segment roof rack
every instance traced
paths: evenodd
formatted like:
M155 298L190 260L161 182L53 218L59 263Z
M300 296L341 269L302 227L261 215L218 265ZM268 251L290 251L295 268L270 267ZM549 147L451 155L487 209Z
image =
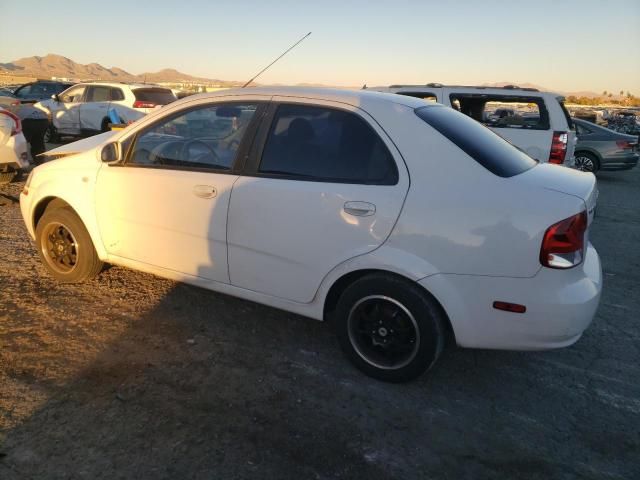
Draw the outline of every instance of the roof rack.
M539 90L535 88L527 87L520 87L516 85L507 85L500 87L490 86L468 85L448 85L437 83L428 83L423 85L409 85L395 84L390 86L389 88L422 88L424 87L431 88L452 87L463 88L492 89L520 90L526 91L539 92Z

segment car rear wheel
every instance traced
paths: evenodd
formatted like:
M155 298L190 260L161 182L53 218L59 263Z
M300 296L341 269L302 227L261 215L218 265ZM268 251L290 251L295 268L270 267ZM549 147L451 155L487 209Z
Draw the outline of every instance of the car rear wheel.
M367 375L384 381L401 382L412 380L428 370L438 358L445 344L446 321L444 313L436 300L414 283L390 275L372 274L359 279L345 289L338 301L335 318L338 338L342 349L353 364Z
M57 130L54 125L50 123L48 127L45 132L43 140L45 144L48 143L59 143L60 139Z
M88 232L77 214L69 206L46 211L36 226L36 241L39 255L49 273L60 282L67 283L77 283L94 277L101 271L103 264L96 252Z
M574 164L576 169L587 172L596 173L599 168L599 162L597 158L592 154L587 152L579 152L575 154L575 162Z

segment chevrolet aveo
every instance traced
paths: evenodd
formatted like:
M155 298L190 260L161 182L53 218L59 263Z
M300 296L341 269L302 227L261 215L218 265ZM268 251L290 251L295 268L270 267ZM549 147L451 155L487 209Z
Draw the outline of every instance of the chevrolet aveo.
M547 349L572 345L589 325L598 306L602 283L599 256L587 239L598 193L593 175L535 161L485 127L455 110L409 97L372 92L289 88L265 89L258 88L192 96L165 107L121 131L104 133L48 152L53 160L33 170L20 197L25 224L49 273L61 282L79 282L97 276L105 261L236 296L320 320L333 320L342 349L355 365L369 375L386 381L406 381L432 367L449 336L462 347L509 349Z

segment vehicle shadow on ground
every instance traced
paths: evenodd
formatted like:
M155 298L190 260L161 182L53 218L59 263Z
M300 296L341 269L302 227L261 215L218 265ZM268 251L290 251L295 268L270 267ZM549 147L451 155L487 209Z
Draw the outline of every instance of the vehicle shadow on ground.
M634 466L623 459L631 457L638 440L627 410L618 407L629 392L619 390L618 370L607 362L604 345L611 336L606 325L590 329L577 346L555 352L529 353L477 351L449 348L432 371L411 384L395 385L374 381L355 370L340 353L330 325L227 296L116 267L104 271L88 285L59 285L49 278L26 245L23 261L32 263L30 298L4 305L18 335L0 351L8 381L21 383L26 391L41 391L42 402L7 431L0 447L0 477L4 479L33 478L399 478L593 478L628 475ZM33 323L49 334L24 339L25 328ZM638 354L618 343L617 357L632 359Z
M571 460L554 455L556 442L563 442L566 434L581 434L571 421L548 418L554 402L564 404L573 385L553 385L549 367L536 361L539 356L504 352L479 352L450 349L432 372L415 382L404 385L383 384L355 372L338 351L330 326L262 306L185 285L173 285L156 306L139 316L106 315L99 321L120 332L115 339L99 347L99 351L69 380L51 388L46 403L6 435L0 467L2 478L115 478L293 478L421 478L441 472L461 478L492 478L496 475L543 479L562 471L595 479ZM110 309L108 297L100 297L96 312ZM114 268L102 275L118 277L124 269ZM57 296L55 283L47 295Z

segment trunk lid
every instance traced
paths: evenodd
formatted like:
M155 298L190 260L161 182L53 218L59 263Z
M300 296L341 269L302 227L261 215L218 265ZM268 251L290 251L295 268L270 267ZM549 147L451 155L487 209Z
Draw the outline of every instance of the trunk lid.
M579 198L584 201L588 216L589 226L593 220L598 196L596 177L591 173L582 172L561 166L546 163L537 165L537 166L519 175L517 178L522 181L533 186L574 196Z

